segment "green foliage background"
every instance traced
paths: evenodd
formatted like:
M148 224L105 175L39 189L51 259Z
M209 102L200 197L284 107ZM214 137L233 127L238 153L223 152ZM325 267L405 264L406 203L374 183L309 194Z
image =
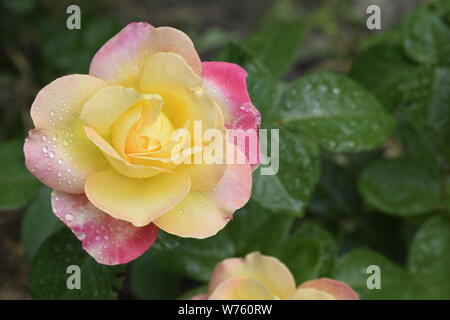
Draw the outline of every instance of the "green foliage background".
M117 1L79 1L82 12L82 29L76 32L65 29L67 3L60 1L5 0L1 4L0 99L0 227L6 227L0 233L0 298L12 298L6 285L11 269L17 272L16 290L26 286L26 293L18 296L42 299L164 299L187 298L204 290L213 267L224 258L244 255L255 250L278 257L291 269L298 283L320 277L330 277L347 282L364 299L450 299L450 194L449 190L450 124L450 0L430 1L407 13L405 17L381 31L368 31L365 27L365 8L361 1L319 1L315 2L287 0L258 2L259 14L260 18L253 25L198 27L191 21L198 12L178 10L174 26L183 29L193 38L203 60L219 60L238 63L248 71L248 87L253 103L261 110L264 128L280 128L280 170L276 176L262 176L255 170L252 199L220 233L206 240L182 239L162 232L154 246L141 257L126 266L108 267L99 265L81 249L81 243L51 214L49 188L41 185L23 166L22 141L31 125L29 108L35 95L41 87L62 74L86 73L90 59L99 47L131 20L146 20L156 25L168 21L153 13L175 12L172 8L185 8L175 1L134 1L123 18ZM71 264L82 265L83 290L67 291L65 267ZM367 290L367 266L376 264L381 268L382 290ZM20 229L21 245L9 252L8 242L18 238ZM342 44L356 29L360 32L351 43ZM221 8L238 7L241 2L228 1Z

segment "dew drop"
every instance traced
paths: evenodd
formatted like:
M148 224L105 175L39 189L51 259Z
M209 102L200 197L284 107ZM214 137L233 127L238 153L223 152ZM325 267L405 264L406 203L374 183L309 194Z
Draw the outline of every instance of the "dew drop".
M65 218L66 221L73 221L74 217L72 214L68 213L69 214L66 214L64 218Z

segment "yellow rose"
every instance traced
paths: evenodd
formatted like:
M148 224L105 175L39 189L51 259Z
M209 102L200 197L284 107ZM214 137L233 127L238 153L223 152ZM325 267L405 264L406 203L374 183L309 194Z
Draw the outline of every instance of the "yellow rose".
M318 279L305 282L296 288L294 277L286 266L276 258L262 255L258 252L249 253L245 258L230 258L223 261L216 266L212 274L208 289L208 293L195 296L191 299L200 300L206 299L213 300L322 300L352 300L359 299L357 294L345 283L331 279L325 278Z
M190 39L181 31L167 27L156 28L146 23L131 23L104 45L93 58L88 75L71 75L58 78L39 92L31 108L31 115L36 129L31 130L24 146L27 168L39 179L53 189L52 203L54 212L83 242L83 246L99 263L110 264L125 263L137 257L150 247L157 235L157 228L182 237L205 238L214 235L226 225L235 211L245 205L251 194L251 168L257 166L259 159L257 152L244 146L235 146L229 138L223 142L228 152L244 155L245 163L232 163L225 161L214 163L196 162L197 156L203 159L212 141L196 140L196 124L201 124L200 136L212 129L226 136L226 129L258 130L260 122L259 112L252 106L246 87L246 72L237 65L221 62L201 62ZM180 129L195 139L174 139ZM178 159L174 158L174 148L178 148Z

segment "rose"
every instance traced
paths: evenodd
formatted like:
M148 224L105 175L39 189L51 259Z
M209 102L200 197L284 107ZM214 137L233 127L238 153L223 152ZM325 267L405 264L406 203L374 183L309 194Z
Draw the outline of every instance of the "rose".
M354 300L359 299L357 295L350 286L342 282L327 278L323 278L304 282L296 289L294 277L286 266L276 258L262 255L258 252L249 253L245 258L232 258L226 259L218 264L213 271L209 285L207 294L201 294L193 297L192 299L199 300L209 299L210 300L272 300L276 299L291 300Z
M158 228L181 237L205 238L214 235L226 225L235 211L245 205L250 196L252 179L250 163L194 163L174 161L171 151L181 145L173 140L174 132L183 129L192 133L194 123L201 122L203 133L210 129L224 133L226 128L258 130L260 121L259 113L251 103L246 87L246 72L239 66L223 62L201 62L190 39L181 31L167 27L156 28L143 22L130 24L102 46L93 58L88 75L70 75L56 79L39 92L31 108L31 116L36 128L30 131L24 146L27 168L41 181L53 189L52 200L53 211L75 234L82 242L84 249L100 263L111 265L125 263L139 256L149 248L156 239ZM207 153L204 145L193 144L191 149L183 139L183 160L189 160L199 154ZM245 147L239 146L254 166L258 165L258 157ZM239 148L228 142L225 147L239 153Z

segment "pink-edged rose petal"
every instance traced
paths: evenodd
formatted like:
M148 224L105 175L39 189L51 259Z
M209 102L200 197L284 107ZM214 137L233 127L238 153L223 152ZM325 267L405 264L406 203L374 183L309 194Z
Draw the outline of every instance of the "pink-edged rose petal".
M326 278L320 278L322 279L317 279L304 282L297 288L302 289L310 288L325 292L334 296L338 300L359 300L359 296L357 294L350 286L343 282L332 279Z
M34 129L29 131L29 135L25 141L24 148L25 164L29 171L44 184L54 189L70 193L83 193L85 181L89 176L98 171L108 167L108 163L106 159L99 151L95 145L88 140L83 132L73 136L66 131L50 129ZM83 130L81 127L74 131Z
M196 73L200 74L201 70L201 62L192 42L186 34L179 30L168 27L155 28L150 24L143 22L132 22L126 26L117 34L102 46L95 55L91 62L89 73L106 81L110 84L119 84L126 87L133 87L137 88L137 84L144 65L150 56L159 52L172 52L180 54Z
M244 206L250 200L252 185L252 171L249 164L228 164L222 177L217 184L211 191L211 197L219 208L228 212L233 213Z
M225 118L225 125L227 129L232 129L236 130L235 135L237 136L242 135L239 139L234 138L232 142L243 141L247 135L248 139L256 139L256 141L252 141L248 144L239 143L239 148L244 152L253 168L257 167L259 163L259 150L258 131L261 121L260 113L252 103L248 92L246 82L247 72L242 68L235 64L223 62L202 62L202 76L204 81L204 85L209 95L220 104L223 110Z
M52 188L71 193L83 193L85 180L91 174L108 166L106 159L94 144L87 139L79 116L85 102L97 91L106 86L104 81L88 75L78 75L74 74L58 78L40 90L31 106L31 116L36 129L30 130L24 146L25 163L28 169L42 182Z
M128 222L116 219L98 209L88 201L85 195L78 195L70 194L54 190L52 194L52 207L55 214L63 223L69 227L80 241L81 239L83 248L99 263L107 265L111 265L124 264L135 259L144 253L153 244L157 237L158 229L155 225L151 224L143 227L136 227Z
M89 73L106 81L110 84L119 84L126 87L131 86L135 87L141 70L146 61L149 56L149 50L154 39L154 27L147 23L143 22L132 22L126 26L117 34L103 45L97 52L93 58L90 65Z

